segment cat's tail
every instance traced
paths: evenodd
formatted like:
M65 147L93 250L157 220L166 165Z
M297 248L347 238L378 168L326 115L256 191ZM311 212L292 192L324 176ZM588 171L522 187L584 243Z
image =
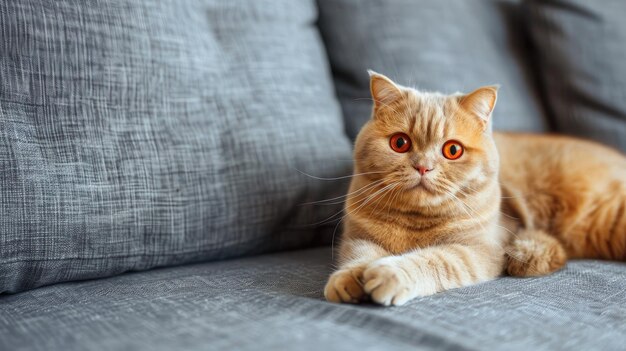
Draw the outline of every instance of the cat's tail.
M547 275L564 267L567 260L567 255L565 250L559 241L555 238L540 230L530 229L521 229L515 236L506 249L507 255L506 271L510 276L523 277Z

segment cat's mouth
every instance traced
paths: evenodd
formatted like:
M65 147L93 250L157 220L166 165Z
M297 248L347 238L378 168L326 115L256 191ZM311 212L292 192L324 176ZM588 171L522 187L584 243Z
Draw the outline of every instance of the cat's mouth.
M415 180L409 185L408 190L414 190L423 191L427 192L431 194L436 194L435 188L432 183L432 180L428 179L424 176L420 177Z

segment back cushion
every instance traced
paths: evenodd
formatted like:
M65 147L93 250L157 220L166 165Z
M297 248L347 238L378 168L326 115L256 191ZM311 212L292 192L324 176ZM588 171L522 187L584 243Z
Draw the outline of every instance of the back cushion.
M312 1L271 0L227 1L212 0L180 1L117 0L89 1L5 0L0 11L0 293L18 291L56 282L107 276L131 270L305 246L329 242L335 225L321 227L314 225L339 210L339 205L314 208L297 205L342 194L345 183L325 182L301 175L300 171L322 177L334 177L350 173L350 146L335 98L325 54L315 26L316 8Z
M607 0L597 3L584 0L534 0L527 2L527 24L531 29L532 37L537 48L537 58L543 73L544 90L553 112L557 130L564 133L585 137L611 145L626 153L626 0Z
M535 76L527 55L527 43L521 9L517 1L478 1L456 0L423 1L403 0L391 1L375 0L317 0L320 11L319 25L327 48L334 75L337 91L344 113L347 133L354 138L362 125L370 117L371 107L367 69L372 69L388 76L399 83L425 90L433 90L449 93L472 90L482 85L495 84L501 85L494 117L494 128L504 130L543 131L548 129L542 106L538 98Z

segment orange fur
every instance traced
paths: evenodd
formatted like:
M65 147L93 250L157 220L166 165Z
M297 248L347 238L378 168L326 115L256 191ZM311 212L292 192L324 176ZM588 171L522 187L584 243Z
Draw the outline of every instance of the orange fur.
M563 267L568 256L626 260L626 159L617 152L597 144L564 137L490 133L490 120L497 96L497 87L484 87L466 95L446 95L421 92L397 85L384 76L371 72L371 87L374 104L372 118L362 129L355 143L355 169L345 208L344 232L339 250L339 268L330 278L324 291L328 301L357 303L369 298L378 303L400 305L416 297L495 278L504 272L518 276L530 276L548 274ZM446 159L441 152L442 145L449 140L459 141L464 147L464 154L457 160ZM410 137L411 145L406 153L395 152L389 145L391 136L400 132ZM430 170L424 174L416 171L418 165Z
M509 216L518 219L509 224L511 231L521 227L541 230L557 238L570 258L594 258L616 260L626 260L626 158L618 152L609 148L592 142L561 136L543 136L519 134L497 133L495 137L501 160L500 180L503 192L503 211Z

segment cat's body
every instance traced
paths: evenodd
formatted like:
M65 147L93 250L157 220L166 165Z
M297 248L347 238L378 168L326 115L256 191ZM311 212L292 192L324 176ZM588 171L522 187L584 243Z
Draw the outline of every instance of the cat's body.
M501 160L500 179L503 196L502 204L503 219L512 232L528 229L540 231L558 239L569 258L594 258L616 260L626 260L626 157L614 150L596 143L563 136L545 136L518 134L494 133Z
M492 279L506 272L515 276L545 275L562 267L568 256L626 260L626 158L617 152L597 144L564 137L490 133L490 118L496 99L496 88L486 87L467 95L445 95L424 93L398 86L382 75L372 74L371 87L374 102L373 117L363 128L355 143L355 170L346 204L344 230L339 249L339 269L329 279L325 291L328 300L338 302L357 302L370 298L377 303L398 305L416 297Z

